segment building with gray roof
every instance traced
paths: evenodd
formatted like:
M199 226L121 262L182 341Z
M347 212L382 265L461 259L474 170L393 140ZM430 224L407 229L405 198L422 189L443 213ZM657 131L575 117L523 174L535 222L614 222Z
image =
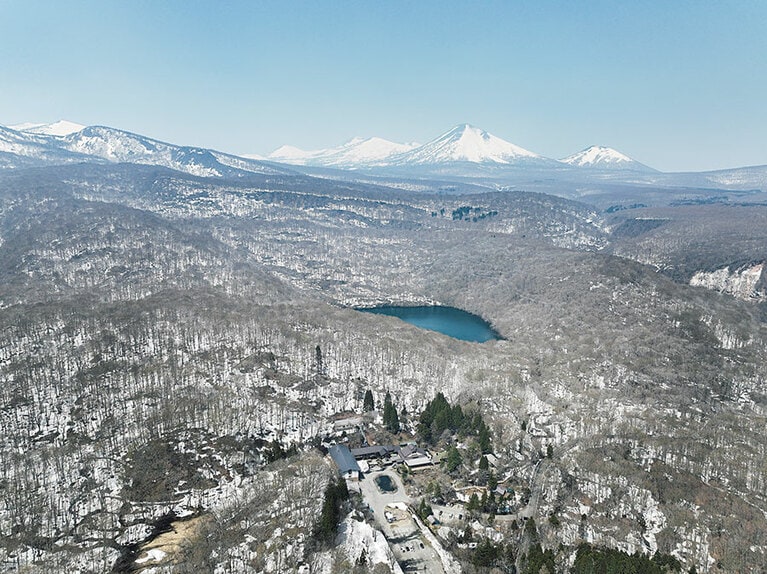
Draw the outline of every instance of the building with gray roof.
M337 444L330 447L329 454L339 470L339 474L345 479L355 480L359 480L361 471L357 462L348 447L344 445Z

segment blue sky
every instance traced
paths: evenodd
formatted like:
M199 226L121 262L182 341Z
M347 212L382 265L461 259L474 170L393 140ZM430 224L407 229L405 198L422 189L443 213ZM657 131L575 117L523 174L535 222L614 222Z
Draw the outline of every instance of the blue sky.
M308 149L335 146L355 136L379 136L396 141L427 141L459 123L468 122L532 151L557 159L593 144L609 145L651 166L667 171L696 170L767 164L767 2L760 0L733 1L517 2L344 2L132 1L0 0L0 125L32 121L48 122L63 118L86 124L108 125L176 143L208 147L236 153L266 153L285 143Z

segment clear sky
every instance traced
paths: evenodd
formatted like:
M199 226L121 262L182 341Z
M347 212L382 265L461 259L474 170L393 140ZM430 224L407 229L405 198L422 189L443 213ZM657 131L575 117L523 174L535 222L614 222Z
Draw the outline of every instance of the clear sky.
M342 1L48 0L0 0L0 125L66 119L89 125L108 125L179 144L203 146L236 153L267 153L285 143L308 149L336 146L355 136L378 136L397 141L426 141L465 121L537 153L558 159L593 144L611 146L649 165L669 172L767 164L767 1L639 0L604 2L572 1Z

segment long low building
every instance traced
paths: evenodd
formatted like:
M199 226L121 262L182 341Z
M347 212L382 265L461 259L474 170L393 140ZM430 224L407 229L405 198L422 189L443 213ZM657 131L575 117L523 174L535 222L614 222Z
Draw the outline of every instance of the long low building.
M351 454L358 460L365 460L377 458L387 458L391 453L396 452L396 448L389 446L384 446L376 445L374 446L370 446L351 449Z
M351 449L350 454L357 460L386 459L395 455L402 462L412 469L433 465L433 460L429 453L413 444L402 447L397 447L389 445L376 445Z

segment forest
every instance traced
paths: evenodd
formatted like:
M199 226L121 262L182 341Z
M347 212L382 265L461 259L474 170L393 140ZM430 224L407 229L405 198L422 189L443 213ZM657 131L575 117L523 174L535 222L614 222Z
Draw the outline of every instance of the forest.
M561 573L580 564L617 564L625 556L674 556L684 572L751 572L762 566L767 548L767 438L754 430L767 424L765 278L754 271L764 260L765 207L750 205L637 205L606 213L594 205L539 193L505 190L462 195L461 184L448 194L281 173L215 180L151 166L80 164L0 173L0 517L1 571L107 572L153 535L156 522L171 515L195 521L195 545L183 549L184 563L167 571L218 569L246 572L326 572L347 563L343 544L317 544L316 531L327 542L334 513L321 520L334 469L317 449L338 413L363 413L380 404L392 431L412 429L425 444L453 447L453 478L477 469L483 455L496 457L495 475L534 506L537 542L514 548L514 561L531 552ZM395 318L361 313L354 308L384 304L453 306L482 316L504 339L473 344L413 327ZM497 518L494 527L506 540L521 540L525 530ZM468 559L466 568L485 568L489 558Z

